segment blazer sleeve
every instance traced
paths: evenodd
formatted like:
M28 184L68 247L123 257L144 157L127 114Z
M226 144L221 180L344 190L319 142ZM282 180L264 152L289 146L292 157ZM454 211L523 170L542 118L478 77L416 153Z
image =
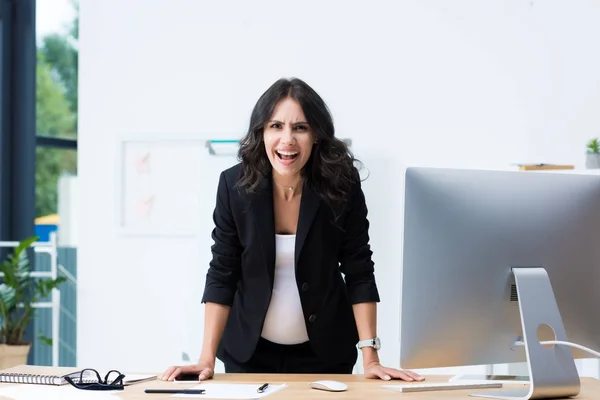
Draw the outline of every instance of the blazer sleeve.
M372 260L372 252L369 243L369 222L367 217L368 211L359 178L350 195L341 248L340 267L341 271L344 275L349 299L352 304L367 302L379 302L380 300L374 274L374 264Z
M206 277L204 294L202 299L202 303L211 302L231 306L232 304L241 272L241 259L242 247L239 240L235 223L231 210L229 198L229 189L224 172L220 174L216 203L213 216L215 226L211 235L214 242L211 248L212 252L212 257Z

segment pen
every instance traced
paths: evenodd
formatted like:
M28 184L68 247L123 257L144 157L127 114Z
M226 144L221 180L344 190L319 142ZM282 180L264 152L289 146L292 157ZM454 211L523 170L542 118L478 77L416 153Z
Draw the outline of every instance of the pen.
M258 393L263 393L266 389L268 387L268 383L264 383L264 384L260 386L257 390Z
M160 394L204 394L206 390L202 389L145 389L145 393Z

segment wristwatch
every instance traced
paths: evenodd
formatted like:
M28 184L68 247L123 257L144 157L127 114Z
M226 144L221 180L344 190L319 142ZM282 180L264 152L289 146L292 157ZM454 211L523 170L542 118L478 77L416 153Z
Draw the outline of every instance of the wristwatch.
M375 336L375 338L363 340L358 342L358 348L360 349L364 347L373 347L376 351L380 349L381 347L381 342L379 338Z

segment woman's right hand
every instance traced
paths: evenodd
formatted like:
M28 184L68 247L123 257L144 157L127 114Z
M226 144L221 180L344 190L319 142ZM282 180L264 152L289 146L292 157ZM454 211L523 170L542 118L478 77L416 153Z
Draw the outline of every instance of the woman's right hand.
M172 366L165 370L160 380L167 381L172 381L181 374L189 374L198 375L198 380L201 381L212 378L214 374L214 369L215 365L214 361L212 362L208 362L200 360L197 364L182 366Z

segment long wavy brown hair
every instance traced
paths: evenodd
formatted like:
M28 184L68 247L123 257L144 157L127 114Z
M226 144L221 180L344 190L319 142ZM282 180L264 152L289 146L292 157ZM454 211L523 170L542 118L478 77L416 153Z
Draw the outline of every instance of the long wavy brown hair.
M236 184L252 194L262 179L268 178L272 170L263 142L263 133L265 124L271 117L278 102L289 97L297 101L300 105L316 140L310 157L301 172L303 179L319 197L336 210L343 206L347 200L353 185L359 178L358 167L360 163L343 141L335 137L335 130L332 116L325 102L310 86L300 79L279 79L260 97L252 111L248 132L242 140L238 155L242 165L241 177Z

